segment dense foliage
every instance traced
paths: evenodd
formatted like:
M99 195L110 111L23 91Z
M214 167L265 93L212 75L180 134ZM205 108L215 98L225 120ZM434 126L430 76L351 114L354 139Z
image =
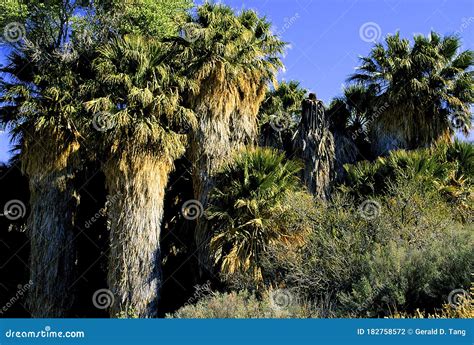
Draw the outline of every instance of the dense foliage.
M340 95L327 108L296 81L276 82L286 44L272 29L270 21L251 10L236 11L229 6L207 2L194 8L190 0L150 0L32 1L13 0L0 3L0 21L8 54L6 65L0 67L0 125L8 127L18 149L10 168L0 167L0 182L5 189L2 199L24 202L23 219L1 218L0 241L29 266L32 285L25 308L35 317L102 316L90 298L105 285L112 298L107 310L111 317L174 317L353 317L458 316L473 315L466 298L461 306L452 305L451 292L469 290L474 259L474 145L453 139L457 132L469 133L472 121L474 53L461 50L461 38L433 33L408 40L397 33L374 45ZM210 279L209 293L190 296L193 287ZM22 270L6 280L9 290L13 287L28 274ZM22 186L12 193L11 181Z

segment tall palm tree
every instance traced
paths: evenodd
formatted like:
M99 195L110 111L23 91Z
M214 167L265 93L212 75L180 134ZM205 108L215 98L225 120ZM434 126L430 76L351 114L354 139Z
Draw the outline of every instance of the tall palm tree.
M304 169L302 173L302 179L311 194L315 195L318 199L327 200L330 196L330 192L334 171L334 140L327 121L323 102L317 99L315 94L311 93L302 103L302 115L294 141L294 147L296 156L301 158L304 163Z
M263 146L268 146L277 148L285 151L290 155L292 147L291 141L301 115L301 104L307 94L307 90L301 87L298 81L288 81L290 82L281 81L275 89L267 91L265 98L261 105L258 118L260 130L259 133L259 143Z
M135 313L142 317L156 317L161 281L160 234L165 190L169 173L173 168L174 160L184 153L186 141L185 131L196 124L193 113L180 105L180 92L191 85L170 65L170 45L158 41L137 36L127 36L122 39L118 38L98 49L98 55L94 62L98 82L86 88L86 92L92 92L96 97L86 103L86 108L94 115L92 122L99 131L93 132L94 140L98 141L105 160L103 168L109 193L115 200L110 206L108 217L110 225L109 286L115 296L115 301L110 310L112 316L122 313Z
M378 105L388 104L387 109L380 114L373 123L372 136L375 142L376 155L396 147L408 149L427 146L442 138L450 138L456 128L468 133L471 123L470 107L474 99L473 76L471 68L474 64L474 52L470 50L459 52L460 38L453 36L442 37L433 31L428 37L415 36L413 45L398 34L386 36L385 44L376 43L369 56L361 59L362 64L349 80L363 84L376 93Z
M270 23L260 17L253 11L246 10L237 15L226 5L206 3L198 8L196 16L189 19L195 27L192 40L183 40L181 56L187 67L188 77L198 82L199 88L188 93L185 99L188 106L194 110L198 117L198 125L192 136L189 155L193 165L193 183L195 198L205 207L213 182L212 175L230 156L232 150L248 142L253 142L256 138L257 127L256 120L259 107L265 95L269 81L273 81L281 63L278 55L283 51L285 44L270 32ZM208 234L201 220L196 231L197 248L201 248L199 258L204 267L209 266L208 251L202 244L208 243Z
M37 7L32 3L28 5L26 37L10 46L11 50L6 67L1 69L2 77L0 84L0 121L12 128L13 139L18 139L20 151L19 157L23 171L29 178L31 212L27 222L27 229L30 239L31 252L30 257L30 278L34 283L29 291L28 303L30 313L35 317L65 317L74 300L72 285L74 281L75 251L73 243L74 233L75 208L79 200L74 185L74 175L79 166L80 135L75 124L81 109L80 102L77 96L79 80L77 69L79 62L76 52L66 44L65 34L69 29L69 20L77 6L62 2L50 7ZM51 22L45 22L43 18L49 18Z

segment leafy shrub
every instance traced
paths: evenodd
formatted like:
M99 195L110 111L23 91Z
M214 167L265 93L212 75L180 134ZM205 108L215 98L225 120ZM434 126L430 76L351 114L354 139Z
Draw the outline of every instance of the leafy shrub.
M446 299L449 291L469 285L470 279L468 270L474 263L473 238L473 224L462 225L454 220L450 207L437 191L427 188L419 181L400 180L387 185L387 194L360 205L344 195L337 195L331 204L320 205L313 220L313 230L304 248L294 254L283 248L273 251L265 271L274 273L272 278L279 283L297 290L299 295L318 304L323 300L330 300L339 316L385 316L394 310L413 310L417 308L432 309L441 305ZM368 212L365 203L374 209Z
M255 296L246 291L222 293L214 293L193 305L188 305L183 307L173 314L168 314L167 318L305 318L313 316L309 309L295 304L283 307L279 307L273 303L269 295L265 295L262 300L257 299Z
M353 165L345 165L346 175L345 183L340 186L340 190L361 199L365 198L371 195L382 195L387 194L390 184L398 180L416 180L428 188L435 190L442 194L448 202L453 203L453 208L464 222L471 221L474 208L473 192L474 188L474 146L468 143L456 141L450 144L440 144L432 148L409 151L400 150L391 152L388 157L380 157L374 162L363 161Z
M431 314L429 313L423 312L418 309L412 314L408 314L405 312L396 312L389 316L395 318L465 318L470 319L474 318L474 305L473 301L474 295L474 282L471 287L469 296L464 297L460 298L463 300L457 305L453 305L448 303L442 305L442 309Z

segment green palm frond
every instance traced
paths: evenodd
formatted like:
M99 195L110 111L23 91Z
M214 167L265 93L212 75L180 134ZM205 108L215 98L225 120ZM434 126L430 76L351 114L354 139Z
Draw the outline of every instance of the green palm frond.
M387 36L384 44L376 44L368 57L363 57L357 71L348 80L363 85L376 92L377 97L376 102L380 104L387 103L389 107L377 117L373 127L375 136L380 136L382 131L398 137L407 149L427 146L459 130L468 133L472 120L469 108L474 99L473 76L470 70L474 63L473 54L470 50L459 52L460 40L457 36L443 36L433 32L426 37L421 35L415 36L412 44L406 39L402 39L399 33ZM456 118L456 126L452 126L452 116Z
M301 168L301 164L295 161L285 160L284 154L270 149L257 148L244 150L237 155L232 162L228 163L217 176L218 184L211 193L210 206L205 213L211 222L213 234L210 245L211 252L216 264L220 266L223 273L231 275L238 272L251 272L257 281L261 280L260 257L267 249L270 244L280 241L285 243L290 239L297 241L298 234L274 222L275 215L282 215L285 211L284 199L288 192L297 190L301 187L297 176Z
M85 103L85 107L90 113L90 122L94 122L94 117L102 112L108 115L112 125L105 133L94 133L101 143L106 147L113 150L122 150L124 146L115 144L131 142L136 148L169 154L172 159L176 158L184 152L185 133L195 126L196 120L193 112L189 109L183 107L180 95L189 83L174 67L170 56L172 48L170 44L137 36L126 36L122 38L117 38L112 42L100 48L97 57L94 61L94 66L97 76L97 81L92 85L88 84L84 86L87 90L82 91L91 93L94 97Z

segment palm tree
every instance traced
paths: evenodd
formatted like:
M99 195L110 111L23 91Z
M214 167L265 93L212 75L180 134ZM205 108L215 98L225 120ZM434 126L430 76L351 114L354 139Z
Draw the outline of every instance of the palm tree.
M335 151L335 167L336 177L338 181L342 181L344 174L343 166L346 164L354 164L357 160L370 158L370 144L368 134L372 119L372 115L377 113L377 109L373 108L375 101L374 95L362 85L352 85L344 89L344 93L342 97L336 97L331 103L327 111L327 116L329 123L329 127L334 137Z
M206 3L198 8L196 16L190 19L195 28L192 39L186 36L181 45L181 57L187 68L189 78L198 82L199 87L195 90L191 90L185 98L186 103L198 115L198 126L192 135L189 155L193 165L193 185L195 198L203 205L207 204L208 195L213 185L213 173L230 157L232 150L246 143L252 143L256 138L257 127L256 122L259 107L264 98L268 82L274 80L276 72L282 66L278 56L286 45L270 32L270 23L260 17L253 11L246 10L237 15L226 5ZM203 267L209 266L208 251L203 245L208 242L208 234L201 220L196 229L196 242L199 249L199 260Z
M320 199L325 200L330 197L330 191L334 170L334 140L329 128L325 113L325 109L322 101L317 100L315 93L311 93L302 103L302 114L297 133L295 134L294 145L296 156L301 158L304 163L304 170L302 173L302 179L310 193Z
M73 185L74 175L79 163L78 153L80 136L73 123L80 108L76 96L76 76L74 72L74 62L62 60L57 54L48 54L44 51L41 60L33 60L32 51L26 48L11 53L9 65L1 70L14 79L8 82L6 77L2 83L2 97L1 120L12 127L14 137L19 139L21 151L20 158L22 169L29 179L31 212L27 227L31 241L30 278L34 282L29 299L30 312L36 317L58 317L65 316L73 301L71 293L74 271L73 229L75 208L79 200Z
M468 143L456 141L452 143L439 143L430 148L413 150L412 151L400 150L391 151L387 157L379 157L373 162L363 161L353 165L346 165L345 185L342 189L351 193L358 198L365 199L370 195L386 193L395 181L416 181L420 183L426 188L434 189L444 195L450 203L458 206L458 210L462 211L461 217L468 220L472 211L472 191L474 171L474 146Z
M270 245L278 243L294 244L300 240L301 233L284 222L291 217L287 211L289 205L284 202L289 193L301 189L298 173L301 169L301 163L285 159L285 155L269 148L244 149L237 154L234 160L224 166L217 176L217 184L210 197L210 205L206 212L212 226L212 237L210 241L211 255L224 277L233 275L237 273L248 273L254 281L258 283L262 281L262 264L263 254L268 250Z
M260 134L259 143L263 146L274 147L285 151L291 156L292 145L291 141L300 119L301 115L301 104L307 94L307 90L301 87L299 82L295 81L286 82L284 81L279 83L277 87L271 90L267 91L265 98L261 105L258 118L259 122Z
M185 131L196 125L193 113L180 105L180 92L191 85L170 65L170 45L154 40L147 40L138 36L127 36L122 39L118 38L98 49L98 56L94 62L98 82L85 89L96 97L86 103L86 108L93 114L92 124L104 124L92 134L99 143L105 162L103 168L109 193L116 201L110 205L108 217L110 225L109 286L115 295L115 303L111 306L110 315L133 312L142 317L156 316L161 280L160 233L163 214L163 201L169 173L173 168L174 160L184 153L186 141Z
M394 148L410 149L428 146L439 139L451 137L456 128L467 134L471 125L471 117L470 106L474 100L473 75L470 69L474 63L474 52L467 50L459 53L460 39L454 36L442 37L433 31L428 37L415 36L413 45L406 39L402 39L399 34L386 36L385 44L376 43L369 56L361 59L362 64L348 80L363 84L377 95L377 105L388 104L387 108L376 117L371 130L377 156Z
M37 7L33 2L20 8L27 14L28 25L25 30L26 36L11 45L7 65L0 70L3 74L0 84L0 121L12 128L13 140L17 141L20 150L19 158L23 172L29 180L31 210L27 223L27 230L30 240L30 278L34 283L29 291L28 304L30 313L35 317L65 317L74 301L73 289L75 265L74 234L75 209L79 201L78 194L74 186L74 178L80 162L79 156L80 134L76 127L76 121L81 111L81 107L78 95L79 76L77 72L80 62L76 51L67 44L65 34L70 28L70 19L78 6L65 3L52 7Z

